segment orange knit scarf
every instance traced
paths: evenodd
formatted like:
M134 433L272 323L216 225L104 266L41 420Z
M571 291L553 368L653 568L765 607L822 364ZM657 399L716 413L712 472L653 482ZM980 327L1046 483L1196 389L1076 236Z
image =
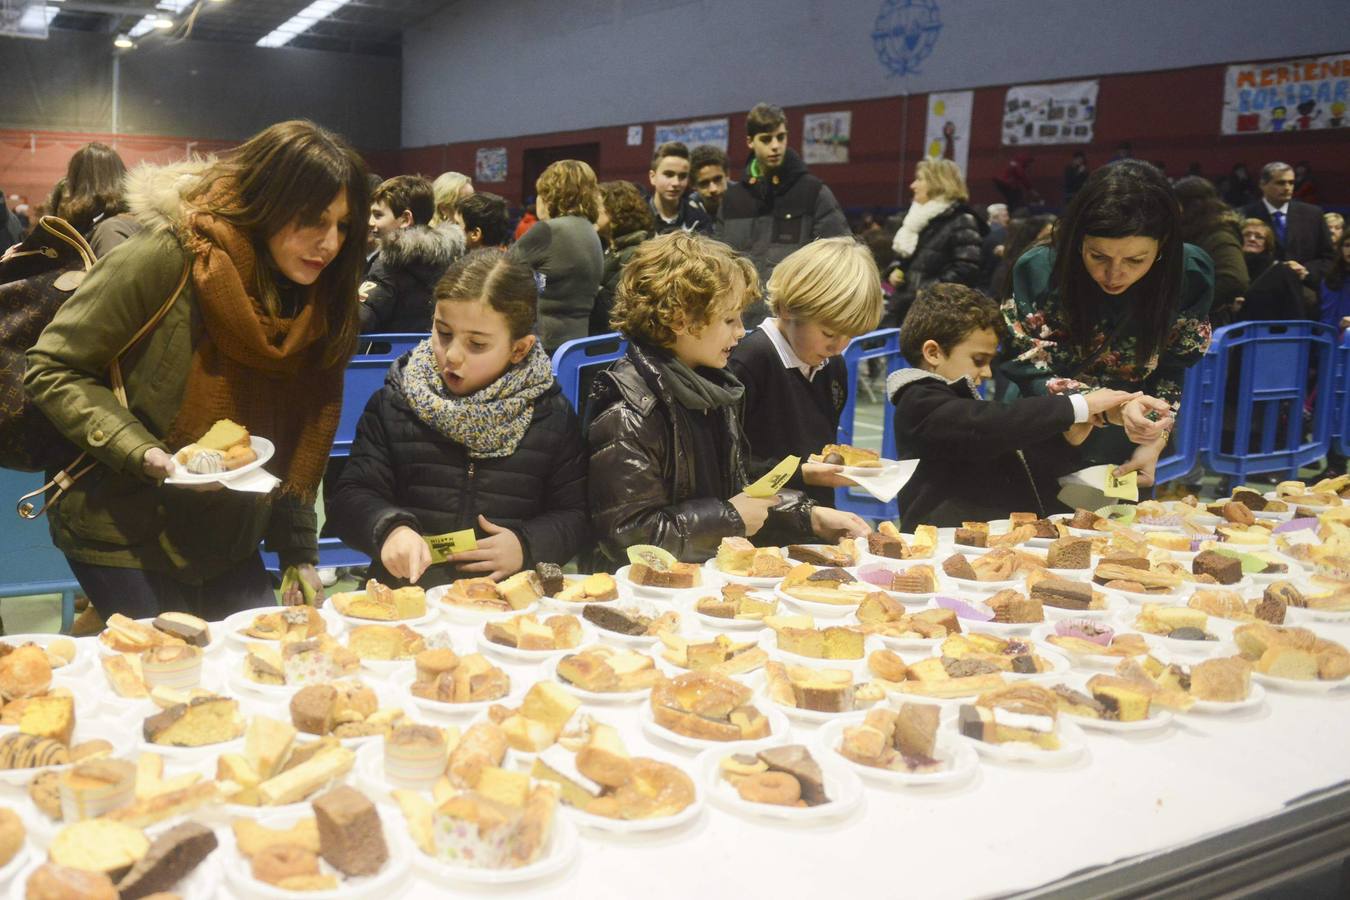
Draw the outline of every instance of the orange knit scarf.
M245 426L253 434L272 440L277 452L266 468L282 479L281 492L312 501L325 470L341 411L344 362L323 367L325 328L320 290L323 281L309 288L294 318L270 317L256 295L256 255L251 241L237 227L209 213L192 213L184 230L185 244L193 256L191 276L205 331L196 345L181 407L168 436L169 447L178 448L199 438L218 420L227 417Z

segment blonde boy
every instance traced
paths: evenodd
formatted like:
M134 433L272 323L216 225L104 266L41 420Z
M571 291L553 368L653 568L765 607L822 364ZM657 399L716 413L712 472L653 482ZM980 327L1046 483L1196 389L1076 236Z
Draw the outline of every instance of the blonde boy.
M759 542L778 544L817 537L832 540L845 533L865 534L867 527L857 516L817 506L794 490L763 500L743 493L750 480L741 416L742 385L725 369L733 349L744 333L740 312L759 295L752 265L734 256L725 244L677 231L642 243L625 267L616 292L612 323L629 341L625 356L595 379L587 409L587 442L590 453L588 488L592 521L602 552L613 563L623 563L626 548L636 544L656 544L686 562L701 562L713 556L724 537L753 537Z
M841 353L854 337L877 328L884 310L879 274L870 250L851 237L820 239L792 253L775 268L769 280L767 302L773 314L736 348L729 367L745 387L745 431L751 447L751 474L761 474L785 456L794 454L804 459L834 441L849 389ZM837 474L839 467L807 462L789 485L804 490L816 503L831 504L834 488L852 483Z

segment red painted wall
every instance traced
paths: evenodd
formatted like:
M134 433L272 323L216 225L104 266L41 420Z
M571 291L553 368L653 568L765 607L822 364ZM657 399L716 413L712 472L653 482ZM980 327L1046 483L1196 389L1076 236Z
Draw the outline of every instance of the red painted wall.
M1318 185L1320 202L1334 206L1350 205L1350 167L1346 164L1350 133L1343 129L1262 135L1227 136L1219 134L1225 66L1202 67L1101 77L1094 140L1091 144L1033 146L1026 149L1035 160L1029 172L1049 204L1058 206L1062 196L1062 171L1075 150L1083 150L1093 168L1109 159L1120 141L1131 141L1135 157L1163 162L1169 175L1180 178L1194 160L1210 178L1226 174L1235 162L1245 162L1253 176L1267 160L1309 161ZM813 166L813 171L828 183L846 207L900 205L900 189L913 178L913 164L922 154L927 95L910 96L788 108L790 133L799 150L803 114L836 110L853 111L849 164ZM508 181L498 184L474 182L479 189L497 192L518 206L527 192L520 182L523 151L529 148L588 142L600 143L600 179L630 179L646 187L653 121L643 123L644 145L626 147L627 123L613 127L406 149L399 154L381 154L381 175L418 172L432 176L448 169L473 174L476 148L502 146L508 150ZM981 204L1000 200L991 180L1004 169L1014 149L1001 146L1001 117L1006 85L975 89L968 174L973 200ZM729 113L733 168L739 169L744 160L744 112ZM904 168L901 172L902 133Z

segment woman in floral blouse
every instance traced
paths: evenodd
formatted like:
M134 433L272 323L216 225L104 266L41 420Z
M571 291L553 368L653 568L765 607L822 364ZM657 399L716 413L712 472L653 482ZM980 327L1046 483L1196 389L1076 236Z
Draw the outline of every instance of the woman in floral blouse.
M1107 418L1106 427L1096 431L1084 446L1085 464L1120 463L1117 474L1138 470L1141 485L1152 485L1155 466L1168 440L1180 400L1185 370L1200 360L1210 344L1211 327L1208 316L1213 294L1213 263L1203 249L1181 242L1179 204L1163 173L1145 162L1126 160L1094 171L1056 226L1052 243L1025 252L1014 268L1013 295L1002 307L1011 332L1010 360L1002 368L1024 395L1073 392L1102 387L1145 392Z

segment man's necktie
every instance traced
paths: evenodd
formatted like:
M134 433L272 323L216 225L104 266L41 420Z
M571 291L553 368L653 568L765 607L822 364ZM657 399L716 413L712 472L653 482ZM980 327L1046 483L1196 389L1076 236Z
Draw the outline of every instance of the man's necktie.
M1286 214L1281 211L1274 211L1272 215L1274 230L1278 240L1281 244L1285 244L1286 234Z

